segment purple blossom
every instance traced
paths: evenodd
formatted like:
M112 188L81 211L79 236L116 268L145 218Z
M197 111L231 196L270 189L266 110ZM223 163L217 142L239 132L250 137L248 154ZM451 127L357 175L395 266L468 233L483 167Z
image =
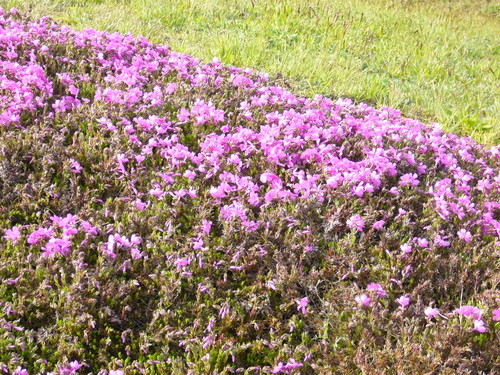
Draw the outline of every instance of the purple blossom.
M382 227L387 223L383 220L378 220L380 221L376 221L373 225L373 227L375 230L379 230L383 228Z
M500 308L492 311L493 316L493 320L496 321L500 321Z
M269 280L266 284L267 287L273 290L277 290L277 288L275 284L275 281L273 280Z
M353 215L348 219L346 223L348 227L352 229L356 229L358 231L363 231L363 229L365 224L361 216L359 215Z
M226 197L226 193L223 187L221 186L217 187L212 187L209 191L213 198L222 198Z
M204 243L203 239L199 238L196 238L192 240L192 245L194 250L198 250L203 248Z
M42 247L44 257L45 256L52 256L58 253L62 255L66 255L69 253L71 245L72 245L71 241L65 238L51 238L47 243L46 245Z
M209 336L205 336L202 341L202 345L203 349L205 349L213 345L215 341L215 336L213 335L207 335Z
M82 220L80 226L81 224L81 226L85 232L93 236L96 236L99 232L98 228L96 226L92 226L88 221Z
M402 245L401 244L400 248L403 253L404 254L408 254L412 252L412 246L407 243L406 243Z
M416 241L418 246L422 248L425 248L429 246L429 243L427 239L423 238L416 238L418 237L414 238L414 241Z
M430 306L426 308L424 312L427 318L431 319L439 315L439 310Z
M307 313L306 309L308 305L309 301L307 296L303 298L296 301L297 305L297 310L301 312L301 313L305 315Z
M50 228L39 228L33 232L29 235L27 240L28 244L33 245L41 241L42 240L47 238L53 235L54 231Z
M397 187L393 187L389 189L389 193L393 195L397 195L395 196L399 195L399 191Z
M210 232L212 226L212 222L204 219L202 221L202 232L207 235L211 233Z
M466 242L471 242L472 240L472 236L470 232L465 229L462 229L457 232L458 237Z
M400 179L399 185L402 186L409 186L407 185L414 187L418 186L419 182L417 174L413 174L409 173L408 174L404 174Z
M199 283L198 286L198 291L201 293L211 294L209 287L201 283Z
M144 210L144 209L147 205L148 204L143 202L139 199L136 199L134 202L136 208L140 211Z
M230 314L231 310L228 304L224 304L220 309L219 311L219 315L221 319L223 319Z
M130 238L130 243L134 245L138 245L141 244L142 240L142 238L135 234L132 234Z
M292 358L285 364L282 363L284 362L279 362L271 371L270 369L270 373L275 374L283 373L286 374L291 374L291 373L294 369L299 368L303 366L303 364L296 361Z
M454 313L463 315L467 317L473 318L475 320L480 320L482 317L483 311L480 309L474 306L466 305L467 306L462 306L454 311Z
M483 333L487 331L487 329L484 325L484 321L482 320L475 320L474 322L474 326L473 330L477 331L478 332Z
M58 370L61 374L62 375L72 375L77 373L78 371L83 365L78 362L76 360L69 363L69 364L64 367L62 367Z
M406 296L402 296L397 299L396 300L400 307L404 309L405 308L409 305L410 301L410 298Z
M7 229L5 232L5 236L3 237L8 241L12 241L10 242L16 243L19 239L21 237L21 233L19 227L16 226L11 229Z
M13 375L29 375L28 371L20 366L19 366L14 370Z
M436 246L441 247L446 247L450 246L450 242L448 241L447 240L448 237L443 237L439 235L436 235L434 239L434 242Z
M183 258L179 258L175 260L174 265L176 266L177 270L181 270L186 267L190 265L191 261L189 259Z
M110 258L116 258L116 255L114 251L116 245L116 241L114 236L109 234L107 243L104 244L105 248L105 254Z
M367 285L367 290L370 291L374 291L377 297L384 297L386 296L386 292L385 291L382 287L381 284L375 283L371 283Z
M70 162L71 166L70 171L77 174L80 173L83 169L81 165L75 160L74 159L70 159Z
M355 301L357 302L359 306L363 307L367 307L370 305L371 299L365 294L363 294L360 296L355 297Z

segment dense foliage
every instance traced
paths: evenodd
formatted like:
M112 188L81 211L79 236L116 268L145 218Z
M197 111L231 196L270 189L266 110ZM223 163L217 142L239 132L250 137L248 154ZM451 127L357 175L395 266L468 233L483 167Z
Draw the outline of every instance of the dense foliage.
M346 99L297 97L262 74L201 61L140 38L91 30L78 32L59 26L49 19L32 20L14 11L0 11L0 229L0 369L13 374L61 373L128 374L136 373L213 374L431 373L500 372L499 342L500 316L500 151L400 116L398 110L357 105Z

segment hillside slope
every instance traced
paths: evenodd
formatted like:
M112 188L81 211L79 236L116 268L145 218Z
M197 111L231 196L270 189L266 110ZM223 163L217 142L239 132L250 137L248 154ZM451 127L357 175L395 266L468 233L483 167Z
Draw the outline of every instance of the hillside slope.
M451 373L500 371L499 348L500 148L489 148L404 117L395 109L355 105L348 99L302 98L272 83L265 74L224 66L218 61L205 63L139 37L88 30L78 32L58 25L48 18L33 20L14 12L3 11L0 17L0 226L0 368L15 374L60 373L128 374L139 373L209 374Z

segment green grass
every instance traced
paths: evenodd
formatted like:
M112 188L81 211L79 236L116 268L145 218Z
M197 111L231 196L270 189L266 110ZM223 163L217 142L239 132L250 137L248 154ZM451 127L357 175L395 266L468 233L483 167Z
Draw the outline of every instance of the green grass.
M365 101L376 106L390 106L400 109L404 115L430 122L440 122L446 130L474 138L483 144L500 144L500 2L484 0L315 0L239 0L127 0L0 0L0 6L7 8L16 6L21 10L31 9L34 16L47 15L76 29L91 28L143 35L156 42L170 45L173 49L207 60L217 57L226 64L253 68L273 74L282 73L295 92L304 95L322 94L332 97L350 97L357 101Z

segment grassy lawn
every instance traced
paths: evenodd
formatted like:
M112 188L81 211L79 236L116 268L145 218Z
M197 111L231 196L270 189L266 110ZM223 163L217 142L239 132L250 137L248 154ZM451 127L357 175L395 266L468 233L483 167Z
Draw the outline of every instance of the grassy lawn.
M152 41L169 45L174 49L209 61L216 56L225 64L243 67L250 67L273 74L282 73L296 93L303 95L322 94L331 97L347 97L377 106L389 106L400 109L405 115L427 122L440 122L446 130L474 138L483 144L498 144L500 137L500 57L500 2L485 0L430 1L390 0L318 0L314 1L292 0L271 1L255 0L230 1L224 0L165 0L160 2L151 0L108 1L104 0L0 0L0 6L7 8L15 6L24 11L30 9L35 17L47 15L75 29L92 28L144 35Z

